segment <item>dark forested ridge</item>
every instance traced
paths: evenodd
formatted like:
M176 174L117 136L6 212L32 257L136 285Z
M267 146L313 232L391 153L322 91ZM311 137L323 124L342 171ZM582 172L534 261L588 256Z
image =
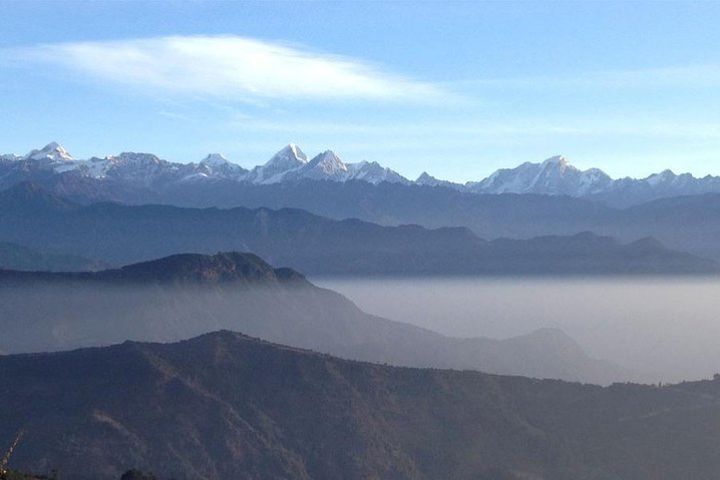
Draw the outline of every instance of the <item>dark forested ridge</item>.
M250 253L226 252L213 255L191 254L178 254L151 261L132 264L116 269L108 269L96 271L70 272L16 271L9 269L0 270L0 284L20 285L24 283L43 284L55 284L65 282L78 282L121 285L143 284L176 285L206 285L232 283L234 287L259 284L265 285L288 284L294 283L305 286L310 285L300 273L287 268L274 268L257 256Z
M4 387L0 393L0 438L10 438L21 428L28 432L13 460L15 468L41 472L53 465L66 479L115 479L131 467L163 474L159 478L209 479L261 478L316 479L323 478L459 479L517 479L580 480L589 479L715 480L720 463L720 382L708 381L658 387L621 384L607 387L491 375L466 371L400 368L354 362L263 342L231 332L218 332L175 344L124 343L116 346L50 354L0 356L0 372Z

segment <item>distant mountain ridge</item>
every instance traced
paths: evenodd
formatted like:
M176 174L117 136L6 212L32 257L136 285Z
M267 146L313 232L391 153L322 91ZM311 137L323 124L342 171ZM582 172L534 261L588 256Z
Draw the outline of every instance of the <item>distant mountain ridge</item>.
M32 271L80 271L97 270L108 267L106 263L99 261L92 260L79 256L50 253L36 250L12 243L0 241L0 270L6 269Z
M578 170L563 156L554 156L540 163L526 162L514 168L500 169L484 179L460 184L434 178L425 172L413 181L376 162L345 163L330 149L309 159L297 145L291 143L279 151L268 161L249 170L231 162L218 153L210 154L200 162L184 164L163 160L152 154L127 152L103 158L94 157L87 160L77 160L56 141L22 156L11 154L0 155L0 190L22 181L35 181L54 186L61 191L98 200L113 199L131 203L142 203L158 192L191 189L198 183L231 182L240 185L270 185L304 181L363 182L375 185L382 183L448 188L472 194L524 194L563 195L594 200L613 206L624 207L666 197L712 193L720 193L720 177L712 176L697 178L689 174L678 175L668 170L639 179L625 178L613 179L599 169Z
M154 472L164 479L195 480L280 479L507 480L642 480L715 479L720 468L720 381L703 381L662 387L622 384L607 387L449 370L399 368L348 361L263 341L225 330L174 344L124 343L109 347L48 354L0 356L0 439L11 439L20 428L27 432L13 459L13 467L40 473L56 467L63 477L75 480L114 480L131 466Z
M294 209L197 209L155 205L129 206L106 203L83 206L68 202L30 184L20 184L12 189L0 192L0 238L39 249L52 247L55 251L101 259L119 265L188 252L209 254L221 251L250 251L277 265L287 266L313 275L480 275L537 274L717 273L719 268L716 262L669 249L656 242L645 241L625 243L587 232L568 236L544 236L521 240L503 238L490 241L480 238L467 228L460 227L429 229L416 225L384 226L352 219L337 221Z

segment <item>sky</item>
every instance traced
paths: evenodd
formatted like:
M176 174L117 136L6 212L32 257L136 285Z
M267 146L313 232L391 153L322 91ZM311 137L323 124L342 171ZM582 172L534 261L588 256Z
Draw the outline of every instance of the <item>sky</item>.
M562 154L579 168L600 167L613 177L642 177L665 169L702 175L720 173L720 2L321 2L121 1L103 2L0 0L0 152L22 154L56 140L79 159L128 151L151 152L171 161L195 162L215 151L248 168L264 162L287 143L297 143L309 156L330 148L346 162L377 161L413 179L423 172L454 181L479 180L495 170Z

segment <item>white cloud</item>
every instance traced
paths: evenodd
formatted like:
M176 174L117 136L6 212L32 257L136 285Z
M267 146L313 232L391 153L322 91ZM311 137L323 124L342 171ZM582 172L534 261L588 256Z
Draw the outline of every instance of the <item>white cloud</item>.
M352 98L386 100L433 101L445 97L445 92L437 86L396 75L355 59L314 52L299 47L234 36L172 36L158 38L110 41L46 44L29 47L16 48L4 51L18 63L37 62L62 66L80 74L111 82L167 92L240 98L248 100L267 98Z

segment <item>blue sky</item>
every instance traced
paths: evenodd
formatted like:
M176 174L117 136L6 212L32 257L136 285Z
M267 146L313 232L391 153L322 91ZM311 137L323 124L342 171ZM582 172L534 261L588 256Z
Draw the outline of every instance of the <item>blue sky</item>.
M438 177L461 181L481 178L498 168L563 154L580 168L598 166L614 176L642 176L667 168L703 175L720 171L720 2L550 2L441 2L179 2L41 2L0 0L0 152L23 153L56 139L78 158L129 151L152 152L174 161L197 161L210 152L219 152L247 167L263 162L286 143L297 142L310 156L329 147L347 161L376 160L412 178L425 170Z

